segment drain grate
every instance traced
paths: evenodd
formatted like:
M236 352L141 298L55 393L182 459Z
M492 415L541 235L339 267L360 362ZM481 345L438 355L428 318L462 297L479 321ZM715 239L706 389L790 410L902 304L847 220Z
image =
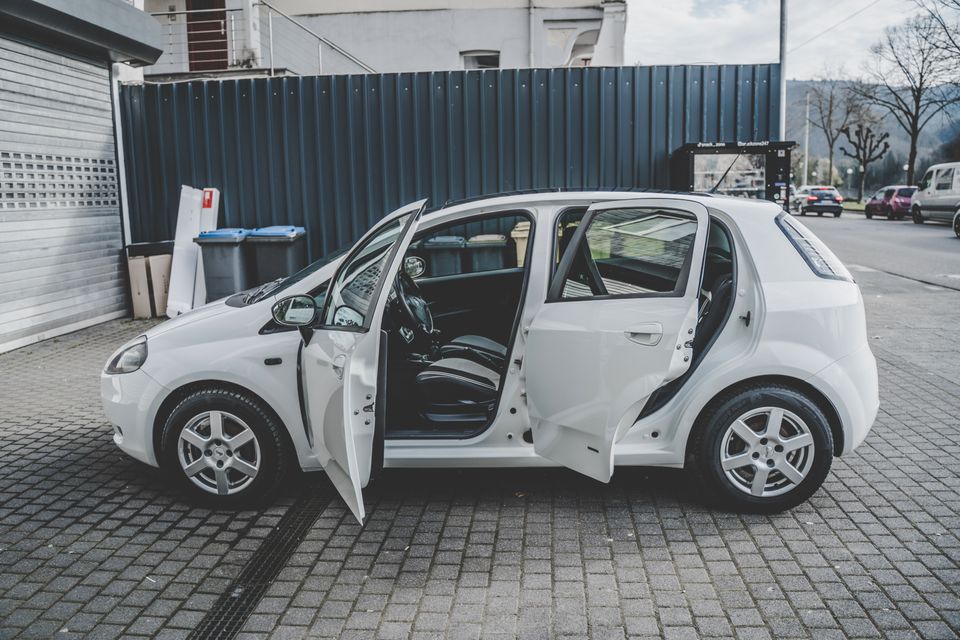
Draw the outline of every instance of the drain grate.
M331 495L324 489L309 487L308 493L298 498L256 550L235 580L218 599L210 610L187 638L199 640L220 639L224 640L234 638L252 613L270 585L283 568L331 499Z

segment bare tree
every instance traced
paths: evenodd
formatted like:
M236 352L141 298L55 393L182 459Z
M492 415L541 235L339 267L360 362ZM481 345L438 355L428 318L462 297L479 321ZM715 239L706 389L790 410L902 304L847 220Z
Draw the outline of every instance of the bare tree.
M848 83L828 73L814 82L810 90L810 124L821 132L827 144L828 150L827 158L828 162L828 185L833 175L833 163L836 145L841 136L841 130L849 124L851 116Z
M951 81L954 70L950 60L936 44L942 30L938 22L929 16L921 15L908 19L905 23L887 29L882 40L872 48L873 63L868 72L868 78L852 87L852 91L863 100L884 110L908 136L910 141L907 176L908 183L913 184L919 136L926 125L946 108L955 94Z
M862 202L867 172L870 164L882 158L890 148L888 140L890 134L886 132L880 133L877 129L879 119L868 116L858 120L855 124L844 127L841 131L852 150L848 150L845 146L840 148L842 154L856 161L859 165L858 202Z
M926 11L927 15L940 27L940 32L934 37L934 42L943 53L954 60L956 67L960 67L960 26L960 0L915 0L916 4ZM954 69L960 74L960 68Z

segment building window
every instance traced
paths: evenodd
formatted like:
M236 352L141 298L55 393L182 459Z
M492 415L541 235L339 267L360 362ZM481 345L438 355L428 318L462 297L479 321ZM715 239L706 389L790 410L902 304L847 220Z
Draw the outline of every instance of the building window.
M500 67L500 51L480 50L461 52L462 67L467 70L482 69L495 69Z

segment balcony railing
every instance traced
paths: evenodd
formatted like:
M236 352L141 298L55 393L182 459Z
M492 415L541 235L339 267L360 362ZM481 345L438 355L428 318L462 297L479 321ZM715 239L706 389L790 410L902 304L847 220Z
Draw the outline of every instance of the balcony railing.
M145 76L171 76L243 73L313 75L322 73L324 53L333 53L348 59L362 71L375 71L351 54L265 2L256 2L251 11L243 9L211 9L156 12L150 14L161 24L165 34L164 53L155 64L144 69Z

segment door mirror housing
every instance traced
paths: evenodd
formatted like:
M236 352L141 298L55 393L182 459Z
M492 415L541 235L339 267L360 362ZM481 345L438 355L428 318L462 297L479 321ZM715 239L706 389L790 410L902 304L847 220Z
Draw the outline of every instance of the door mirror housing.
M308 327L315 322L318 311L315 299L308 295L294 295L279 300L272 306L272 317L280 326L301 327Z

